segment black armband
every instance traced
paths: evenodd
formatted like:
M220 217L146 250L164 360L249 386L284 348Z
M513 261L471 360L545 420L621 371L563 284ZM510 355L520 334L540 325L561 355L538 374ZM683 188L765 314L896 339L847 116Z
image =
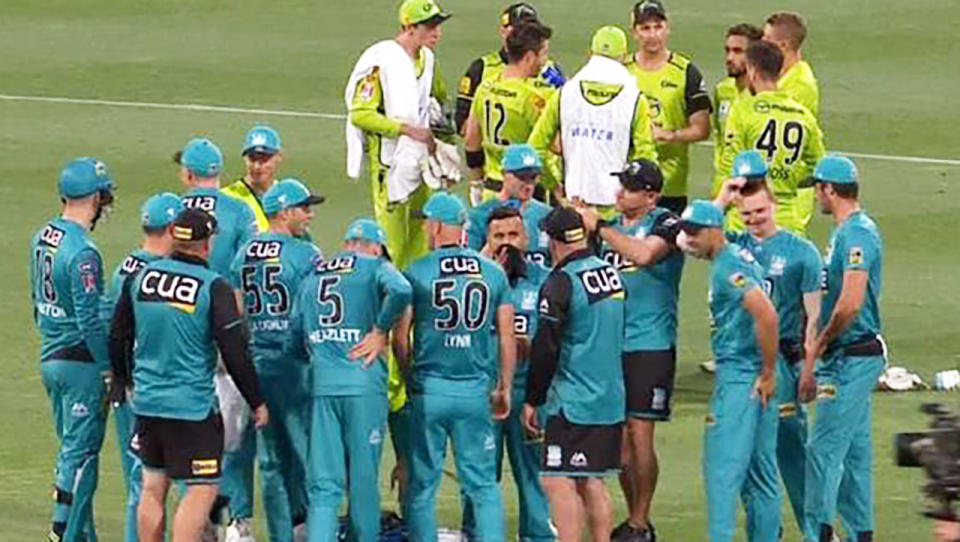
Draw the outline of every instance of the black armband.
M485 163L485 153L481 150L476 151L466 151L465 155L466 159L467 167L473 169L482 168Z
M669 245L675 245L676 239L679 232L679 219L671 213L667 213L662 215L656 220L650 234L663 238Z

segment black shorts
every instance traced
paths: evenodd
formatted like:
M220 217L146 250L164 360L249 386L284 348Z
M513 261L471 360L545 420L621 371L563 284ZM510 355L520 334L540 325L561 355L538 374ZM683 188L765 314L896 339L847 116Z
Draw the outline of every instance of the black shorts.
M547 419L541 462L541 474L545 476L596 477L617 475L621 465L622 423L607 425L582 425L569 422L562 413Z
M673 348L666 350L624 352L622 358L626 395L627 413L628 417L658 421L670 420L671 412L671 404L676 366L676 350Z
M678 215L682 214L687 205L688 199L686 196L678 196L674 197L666 196L662 196L658 201L657 206L667 209Z
M139 455L145 468L163 472L168 478L198 483L217 483L221 475L224 436L222 419L219 412L212 412L205 420L193 421L145 416L137 416L135 436L131 443L131 449Z

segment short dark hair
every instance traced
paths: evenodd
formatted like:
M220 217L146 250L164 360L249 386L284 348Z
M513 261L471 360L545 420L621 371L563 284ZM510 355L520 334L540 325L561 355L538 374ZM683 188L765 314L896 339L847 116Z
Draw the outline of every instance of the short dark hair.
M741 36L746 38L750 41L759 40L762 38L762 29L750 23L741 23L729 27L726 32L726 37L735 36Z
M859 189L859 184L855 183L827 183L832 186L838 197L845 199L855 199L858 197Z
M796 50L801 47L806 37L807 29L804 19L798 13L782 11L771 14L766 20L766 24L776 27L784 32L789 43L792 49Z
M487 227L495 221L516 217L522 220L522 214L518 209L504 205L497 207L492 211L487 220Z
M506 40L506 54L508 61L512 63L520 61L528 51L539 52L542 47L544 42L552 37L552 29L536 21L524 19L516 26L512 30Z
M746 54L748 65L754 67L766 80L778 81L783 62L783 53L774 45L761 40L749 42Z
M761 191L766 192L771 200L775 200L773 194L764 178L760 177L748 178L747 182L744 184L740 191L741 196L746 197L752 196Z

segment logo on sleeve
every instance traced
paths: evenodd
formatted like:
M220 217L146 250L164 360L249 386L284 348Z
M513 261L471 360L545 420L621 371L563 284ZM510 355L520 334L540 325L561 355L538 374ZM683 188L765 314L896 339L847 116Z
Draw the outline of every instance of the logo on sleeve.
M39 238L42 244L52 247L59 247L65 235L65 231L48 224L42 231Z
M138 296L138 301L167 303L176 308L188 313L194 313L200 288L203 283L200 279L192 276L155 269L151 269L146 272L141 280Z
M744 288L748 284L748 280L744 274L740 272L735 272L729 276L729 280L734 287L739 289Z
M539 313L546 315L550 313L550 307L548 299L545 297L540 300L539 309Z
M611 266L605 266L586 270L578 273L578 276L587 294L588 302L592 304L608 298L620 299L624 298L623 288L621 279L615 268Z
M84 293L92 293L98 291L100 273L98 263L95 261L88 261L80 264L78 268L83 286Z
M864 262L864 255L862 247L854 246L849 251L849 265L862 265Z
M245 256L247 262L258 261L275 261L279 260L283 247L283 243L279 241L252 241L247 246Z
M459 84L459 93L465 95L469 95L471 86L471 80L469 76L465 76L460 79Z
M481 273L481 267L480 262L476 257L468 256L455 255L440 258L439 263L439 270L441 275L474 275L479 276Z

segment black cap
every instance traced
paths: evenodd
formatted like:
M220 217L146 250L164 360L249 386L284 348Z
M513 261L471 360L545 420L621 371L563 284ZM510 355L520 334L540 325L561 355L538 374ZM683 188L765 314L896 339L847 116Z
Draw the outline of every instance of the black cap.
M506 7L501 13L501 26L514 26L523 21L538 21L538 11L531 5L524 2L519 2Z
M563 243L572 243L586 239L585 229L581 216L574 209L567 207L557 207L552 210L542 221L539 228L546 233L552 238Z
M662 20L666 20L667 16L665 8L663 4L660 0L641 0L635 4L631 13L632 25L636 25L644 22L648 19L654 17L658 18Z
M210 214L201 210L188 208L180 212L174 220L172 234L174 239L180 241L198 241L207 239L217 232L217 220Z
M626 164L624 170L619 172L613 172L610 174L619 177L621 185L628 191L639 191L643 190L648 191L660 192L664 181L662 173L658 165L652 161L645 159L638 159L640 160L631 161Z

